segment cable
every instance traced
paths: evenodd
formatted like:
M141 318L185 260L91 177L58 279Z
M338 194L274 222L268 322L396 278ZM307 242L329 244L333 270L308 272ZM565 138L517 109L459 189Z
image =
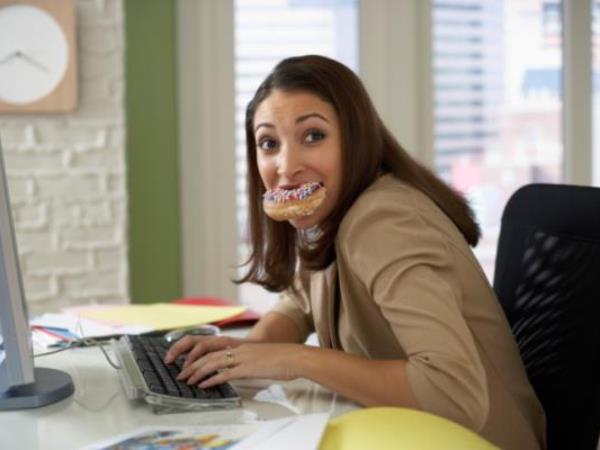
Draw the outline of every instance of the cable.
M108 363L115 369L120 370L121 366L113 361L104 347L105 343L99 340L85 337L81 324L80 318L79 318L76 326L77 326L81 338L67 342L65 345L60 348L51 351L35 354L32 356L35 358L54 354L79 347L86 347L97 346L99 347Z
M92 407L91 407L80 401L79 402L77 398L74 398L74 402L81 407L88 411L93 412L98 412L103 410L118 397L119 397L120 393L118 389L117 391L112 394L104 404L98 406Z
M81 318L82 317L78 316L77 327L79 331L80 335L84 344L89 346L93 345L97 345L99 347L108 363L117 370L121 369L120 365L112 361L112 360L106 351L102 342L90 338L86 338L83 329L81 325Z
M73 340L75 341L71 341L65 345L60 348L51 351L39 353L33 355L34 358L39 357L45 356L61 352L80 346L80 341L78 340Z
M99 347L108 363L115 369L120 370L121 366L114 362L108 354L105 348L104 349L105 344L103 342L89 338L84 338L80 339L71 341L62 347L51 351L41 353L33 354L34 358L55 354L61 352L75 348L80 347L88 347L95 346Z
M114 368L118 370L121 370L122 368L120 365L114 362L113 361L109 356L105 349L103 344L99 343L98 345L103 354L104 354L105 358L110 365Z

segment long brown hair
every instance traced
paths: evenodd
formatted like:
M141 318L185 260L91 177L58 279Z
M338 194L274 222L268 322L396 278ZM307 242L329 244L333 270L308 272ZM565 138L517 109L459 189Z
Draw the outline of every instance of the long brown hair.
M479 240L480 232L472 211L463 197L452 189L425 167L414 160L394 138L381 121L360 79L350 69L336 61L319 55L309 55L283 59L261 84L246 109L245 125L248 169L247 180L249 207L251 254L245 265L249 265L248 273L235 282L254 282L272 291L281 291L292 286L294 275L298 267L309 270L323 270L335 259L334 240L341 220L359 195L383 173L390 173L423 192L435 202L456 225L470 245L475 246ZM342 140L342 176L344 187L334 209L319 226L319 232L316 239L307 244L288 222L277 222L267 217L262 208L262 199L265 189L258 172L253 124L255 112L260 104L275 89L287 91L306 91L316 95L333 106L338 115Z

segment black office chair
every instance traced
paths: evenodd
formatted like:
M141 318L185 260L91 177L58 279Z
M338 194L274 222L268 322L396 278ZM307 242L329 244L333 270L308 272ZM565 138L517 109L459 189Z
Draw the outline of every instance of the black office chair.
M548 450L595 450L600 432L600 188L560 185L531 184L519 189L510 198L503 213L494 280L494 288L510 323L518 344L530 380L546 412Z

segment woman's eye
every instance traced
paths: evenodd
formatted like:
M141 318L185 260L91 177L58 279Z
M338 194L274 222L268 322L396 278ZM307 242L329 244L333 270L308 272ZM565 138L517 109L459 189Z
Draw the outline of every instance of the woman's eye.
M259 147L263 150L272 150L276 148L277 144L275 140L267 138L266 138L259 141Z
M326 135L323 132L316 130L312 131L311 131L306 135L305 142L310 143L312 143L320 141L324 139Z

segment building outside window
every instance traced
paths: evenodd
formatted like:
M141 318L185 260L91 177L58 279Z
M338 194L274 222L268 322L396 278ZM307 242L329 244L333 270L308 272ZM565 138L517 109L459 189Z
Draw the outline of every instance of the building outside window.
M434 136L435 166L441 176L470 200L482 228L483 238L475 252L491 280L502 211L510 195L521 185L536 182L563 182L562 109L561 77L562 71L561 2L556 0L440 0L434 2L432 10L434 100Z

